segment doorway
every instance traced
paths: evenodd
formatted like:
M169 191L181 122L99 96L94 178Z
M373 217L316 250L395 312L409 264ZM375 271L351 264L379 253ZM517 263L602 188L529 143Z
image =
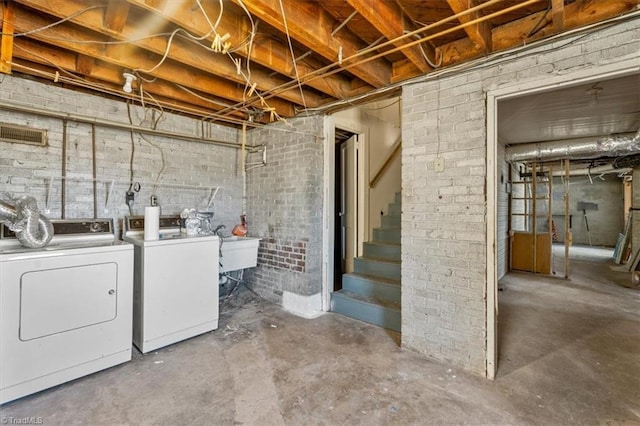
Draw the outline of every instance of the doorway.
M334 266L333 275L334 281L333 292L342 289L342 274L353 272L354 266L354 259L358 253L358 202L360 189L359 174L359 156L358 135L349 131L335 128L335 162L334 166L335 174L334 209L334 233L335 237L334 248Z
M487 92L487 231L487 310L487 355L486 376L494 379L498 366L498 281L502 276L499 265L505 263L505 255L510 252L503 247L510 242L504 235L505 228L502 224L506 219L505 194L514 190L512 181L504 181L506 160L504 154L505 144L513 145L511 135L500 132L500 122L508 123L507 130L521 132L523 128L514 113L519 110L506 102L518 98L527 98L522 109L531 108L537 101L536 97L545 97L549 94L560 102L566 102L569 106L555 105L559 108L539 108L540 114L546 114L548 122L537 120L536 111L526 110L527 124L532 132L533 137L540 137L541 128L546 131L544 139L522 140L518 143L540 143L552 140L560 143L590 137L601 137L603 133L594 133L602 130L602 123L597 120L616 108L626 108L637 103L623 101L618 104L616 100L628 94L624 92L611 97L604 97L601 83L638 75L638 67L629 61L602 67L597 70L587 70L547 80L544 87L537 83L519 84ZM594 111L602 111L602 114L581 115L590 117L591 121L585 121L578 127L567 124L568 120L576 118L569 117L561 129L558 124L561 120L561 111L576 114L582 113L587 105ZM581 102L569 96L558 96L559 93L568 93L574 89L580 94L592 97L584 101L585 108L580 108ZM620 120L615 128L609 128L607 133L622 133L632 131L626 128L620 128L626 121ZM635 113L619 112L618 116L630 118L637 117L637 108ZM597 85L599 96L597 101L593 101L592 88ZM533 204L534 192L524 203ZM535 276L527 272L527 278L533 280ZM531 208L532 215L538 214L537 210ZM551 124L552 120L556 120L556 129ZM584 134L593 129L594 134ZM545 222L553 223L553 217ZM584 219L584 208L580 217ZM557 280L559 287L563 281Z

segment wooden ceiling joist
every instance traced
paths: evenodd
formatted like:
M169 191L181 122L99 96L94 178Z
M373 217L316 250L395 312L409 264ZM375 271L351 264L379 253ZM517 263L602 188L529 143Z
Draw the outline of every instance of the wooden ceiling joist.
M155 14L177 25L194 34L205 34L209 32L210 28L204 16L191 10L191 5L172 4L161 2L151 6L146 0L127 0L128 2ZM287 46L271 38L267 39L256 39L251 49L251 62L275 70L280 74L293 78L295 74L289 51ZM323 81L317 80L310 82L308 86L336 99L351 96L367 92L366 86L358 93L352 93L349 81L341 76L332 76ZM236 14L226 9L220 20L219 32L232 34L232 39L237 44L239 40L248 36L251 29L247 18ZM298 64L298 69L301 74L311 73L315 69L304 64L311 58L305 58L304 62ZM247 59L249 51L249 45L241 45L240 50L233 52ZM268 77L272 78L271 73L267 73ZM268 87L279 86L279 83ZM263 89L263 85L259 85L259 89ZM207 5L203 4L206 11Z
M29 74L71 87L133 99L157 99L159 104L187 114L215 115L228 123L238 124L258 107L266 116L291 117L306 107L334 111L349 104L334 102L343 99L371 100L383 95L377 89L471 59L529 44L537 40L637 10L639 0L321 0L0 0L1 29L0 72ZM123 71L131 71L139 77L131 94L122 92ZM214 41L228 37L228 51Z
M7 74L11 74L11 63L13 54L14 24L15 14L13 5L9 3L2 11L2 35L0 41L0 72Z
M552 19L554 28L554 32L559 33L564 29L564 0L552 0Z
M343 30L333 35L331 34L336 21L316 2L298 2L291 0L281 0L286 12L286 26L283 18L279 0L241 0L252 14L284 33L288 32L293 39L318 53L333 63L339 62L341 56L345 58L366 47L357 37L347 30ZM380 87L389 83L391 79L391 64L383 59L377 60L352 67L348 71L375 87ZM239 0L233 0L236 4ZM313 32L308 30L314 28Z
M89 34L74 27L62 24L36 32L29 36L44 43L53 42L59 47L78 52L91 57L125 68L130 67L132 63L138 66L140 71L151 76L168 81L173 81L179 77L183 86L206 93L214 94L222 98L241 103L245 98L244 88L218 77L183 65L167 59L161 66L151 72L144 72L154 68L158 63L160 59L157 55L150 54L128 44L109 45L105 48L99 44L91 41L110 41L104 37L99 37L95 34ZM25 32L43 28L52 22L41 17L32 15L20 8L16 8L15 15L15 27L18 32ZM269 101L270 106L275 107L279 115L289 117L295 114L294 106L290 103L277 99L273 99ZM130 58L135 58L134 63Z
M168 57L173 60L238 83L244 86L246 82L244 78L237 73L237 68L228 57L208 51L198 44L174 37L171 46ZM166 53L169 37L163 36L145 39L139 39L140 30L133 25L123 25L118 33L103 27L99 24L100 8L86 12L74 18L73 22L93 31L121 41L132 40L131 44L161 56ZM50 14L62 18L84 8L86 3L80 0L18 0L23 4L45 10ZM263 70L259 69L252 73L253 80L258 83L258 88L262 90L275 85L285 84L285 80L267 76ZM300 105L304 105L299 92L293 90L282 94L281 98ZM306 100L309 105L318 106L327 101L322 97L313 93L309 93ZM176 73L175 78L180 80L180 75Z
M489 22L485 21L464 28L470 40L477 46L478 50L485 52L491 52L492 48L492 41L491 26ZM479 5L481 1L477 0L446 0L454 13L458 14L466 10ZM477 19L483 14L480 10L469 14L464 15L459 18L461 24Z
M91 61L91 73L85 74L86 80L102 85L118 93L124 95L121 90L122 86L122 75L119 67L97 62L92 58L82 55L78 55L66 50L48 48L40 43L25 39L18 38L15 43L16 51L16 57L15 62L20 63L24 67L22 71L28 74L28 68L40 65L35 69L53 72L58 71L61 75L77 81L78 86L82 86L83 78L79 76L74 79L73 74L84 73L78 64ZM196 97L173 85L168 84L160 80L157 80L144 86L145 91L156 97L160 96L166 99L174 99L184 104L215 111L221 110L225 106L218 103L208 102L203 99ZM71 75L59 71L58 67L70 71ZM209 96L212 100L224 103L223 99L217 99L213 96ZM175 107L180 103L174 102Z
M127 20L127 16L130 8L129 4L119 1L111 1L107 3L105 12L104 13L104 27L116 33L118 33L122 31Z
M394 2L373 2L370 0L348 0L348 3L362 16L369 22L383 35L389 40L394 39L403 35L405 30L412 31L416 28L404 19L403 13L399 6ZM423 53L418 46L408 47L400 51L422 72L426 72L432 69L425 60ZM393 44L397 46L405 45L405 40L400 40ZM428 47L433 50L431 46Z

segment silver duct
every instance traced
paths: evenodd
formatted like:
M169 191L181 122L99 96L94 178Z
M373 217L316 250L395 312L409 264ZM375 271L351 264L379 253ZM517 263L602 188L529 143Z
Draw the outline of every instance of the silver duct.
M640 129L635 133L626 133L597 138L583 138L567 140L533 143L508 146L505 151L506 161L510 162L541 161L541 162L565 159L572 160L582 160L595 159L603 157L620 157L640 153Z
M12 200L14 204L0 200L0 220L5 220L8 228L14 232L19 242L24 246L32 248L40 248L49 243L54 233L53 225L47 217L39 213L36 200L30 196L22 196Z

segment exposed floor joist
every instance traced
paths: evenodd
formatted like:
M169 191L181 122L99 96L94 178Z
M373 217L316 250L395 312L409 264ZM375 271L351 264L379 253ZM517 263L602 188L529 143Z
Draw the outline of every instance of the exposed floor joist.
M220 115L249 118L273 111L277 117L292 117L306 108L325 108L339 100L370 94L378 96L374 90L474 58L515 47L636 10L639 1L555 0L518 1L514 0L328 0L321 2L309 0L236 0L229 2L194 0L17 0L0 3L0 13L3 17L0 59L0 73L18 72L38 76L72 73L79 86L84 82L104 85L104 91L120 96L140 97L140 82L147 96L163 97L178 110L192 115L194 109L209 111L205 116ZM135 91L129 95L122 93L122 72L133 71L138 77ZM225 38L228 52L214 49L221 37ZM416 37L424 37L420 44Z

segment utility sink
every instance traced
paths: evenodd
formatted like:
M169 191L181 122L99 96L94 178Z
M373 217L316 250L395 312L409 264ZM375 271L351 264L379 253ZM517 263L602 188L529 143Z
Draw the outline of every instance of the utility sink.
M254 267L257 266L257 255L260 238L245 237L231 236L229 237L223 237L221 240L220 273Z

